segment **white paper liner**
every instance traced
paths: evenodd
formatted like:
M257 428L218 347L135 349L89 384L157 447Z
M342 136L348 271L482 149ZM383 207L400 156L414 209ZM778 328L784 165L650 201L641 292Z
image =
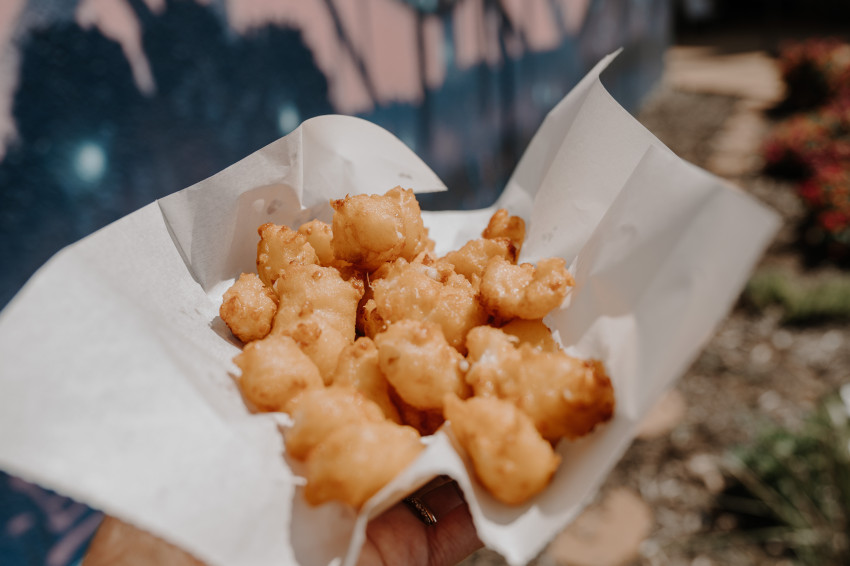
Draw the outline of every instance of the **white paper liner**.
M694 358L734 302L751 269L779 225L777 216L738 190L677 158L612 99L597 77L614 56L608 56L548 115L497 204L525 217L530 227L522 261L557 255L571 262L577 283L565 306L546 319L573 353L602 358L612 378L618 403L615 419L585 439L557 447L563 461L549 489L523 506L500 505L470 478L464 459L453 450L448 429L435 435L420 459L366 504L360 516L339 503L312 508L302 502L298 479L281 456L283 446L277 427L279 415L250 415L240 397L231 360L239 347L217 315L222 292L241 271L253 271L257 226L269 221L296 226L314 217L330 220L329 199L357 193L383 192L398 184L423 192L445 188L438 178L402 143L376 126L354 118L335 116L312 119L290 134L209 179L141 209L60 252L37 273L0 316L0 468L90 504L179 545L212 565L355 564L368 518L437 474L451 474L463 489L481 539L513 565L527 563L583 508L632 440L642 417ZM423 214L441 252L480 234L495 206L481 211Z

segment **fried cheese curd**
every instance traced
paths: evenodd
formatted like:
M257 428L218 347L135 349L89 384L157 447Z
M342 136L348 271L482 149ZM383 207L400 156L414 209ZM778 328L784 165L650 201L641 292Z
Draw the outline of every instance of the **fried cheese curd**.
M479 289L481 279L487 266L492 258L498 257L515 264L517 257L517 248L508 238L480 238L471 240L462 246L459 250L450 252L441 259L451 265L457 273L464 276L472 285L475 290Z
M554 352L559 351L560 347L554 338L551 331L541 319L533 320L515 319L500 328L505 333L518 339L520 343L528 343L533 347L548 352Z
M481 302L488 311L498 319L508 321L515 318L530 319L541 319L552 310L560 306L567 294L569 288L575 284L573 277L566 269L566 262L561 258L551 258L541 259L536 266L528 263L516 265L502 258L494 257L487 265L482 277L479 289Z
M385 420L384 414L378 406L353 388L334 385L326 388L310 389L298 395L290 402L290 413L294 423L284 434L286 450L294 459L304 460L313 449L338 428L358 423L381 422Z
M363 293L363 282L355 278L345 280L336 268L313 265L303 265L291 264L275 281L274 288L279 300L279 306L270 333L292 337L317 366L326 384L331 383L341 350L354 341L357 306Z
M220 317L224 321L235 336L245 343L263 338L269 334L277 308L278 297L269 287L265 286L256 274L242 273L234 285L225 292L219 312Z
M540 492L547 486L560 462L551 445L540 435L530 417L510 402L491 397L474 397L464 401L454 397L448 397L445 402L445 414L451 425L452 431L461 446L470 457L476 477L495 498L507 504L521 504Z
M488 225L482 233L482 237L487 239L506 238L515 246L517 256L524 242L526 229L524 220L517 216L511 216L506 209L498 209L489 220Z
M292 400L305 390L322 388L324 383L317 367L301 350L294 340L288 336L270 335L260 340L256 340L245 345L243 351L234 358L234 363L242 370L239 385L243 395L258 411L269 412L287 411Z
M479 238L438 259L411 189L394 188L382 195L355 195L330 202L334 212L332 225L314 219L295 230L270 223L258 227L257 275L243 273L224 296L219 315L246 346L233 360L241 371L238 384L247 403L257 411L287 411L294 420L284 434L287 454L305 463L305 498L314 506L335 499L358 508L422 452L421 436L433 434L448 418L481 483L500 501L515 504L527 500L546 486L559 462L550 442L580 437L611 417L614 401L610 383L600 362L578 360L564 354L541 319L562 302L572 281L562 259L542 259L536 266L515 264L526 233L523 220L499 209Z
M280 275L284 271L292 264L318 264L318 257L314 249L309 243L304 235L292 230L285 226L266 223L257 228L260 239L258 243L256 263L259 277L265 286L271 286Z
M334 500L343 502L358 508L417 458L424 448L417 431L410 427L398 425L387 420L380 422L359 423L337 428L308 454L305 475L307 482L304 493L308 503L316 505Z
M336 268L344 279L348 280L354 278L363 278L363 274L359 271L350 263L335 257L333 252L332 239L333 235L331 226L317 219L315 219L301 225L298 229L298 233L304 236L308 242L315 251L318 259L318 264L324 267L332 267Z
M364 396L378 405L388 419L400 424L402 423L399 411L391 397L391 387L379 365L378 349L374 342L368 337L360 337L352 344L348 345L340 352L338 362L332 378L333 385L353 387Z
M425 410L416 408L408 404L396 393L394 389L390 390L392 401L397 408L401 419L401 424L410 426L417 430L421 436L429 436L435 434L440 427L444 424L445 420L443 412L443 407Z
M568 355L561 350L549 352L517 340L496 328L483 326L471 330L467 338L469 368L465 378L477 397L494 397L511 402L528 415L544 438L553 442L561 438L576 439L589 433L598 425L611 419L615 405L613 386L601 363L596 360L582 360Z
M407 404L417 409L424 410L442 409L444 396L449 392L465 399L469 394L469 387L464 380L464 373L461 368L464 360L460 353L445 340L438 324L406 319L391 324L386 331L376 336L374 340L378 348L380 369L401 399Z
M395 187L383 195L355 195L332 201L331 205L335 211L332 224L332 246L335 257L352 264L358 269L371 272L379 268L383 264L401 257L410 260L428 247L427 231L422 221L419 207L412 190Z
M319 264L326 267L339 262L335 257L333 253L333 248L331 243L333 235L329 225L317 219L315 219L299 226L297 233L303 236L316 253L317 259Z
M336 268L314 265L299 265L291 264L276 280L273 287L279 299L279 304L271 333L287 332L299 323L307 319L317 320L324 327L334 328L350 342L354 340L358 305L364 291L363 282L357 278L345 280Z
M434 259L427 253L412 263L400 258L384 267L370 283L374 302L364 305L364 331L377 333L389 324L407 319L436 323L451 346L465 354L464 340L469 329L487 323L487 315L480 303L474 288L464 277L455 273L450 264Z

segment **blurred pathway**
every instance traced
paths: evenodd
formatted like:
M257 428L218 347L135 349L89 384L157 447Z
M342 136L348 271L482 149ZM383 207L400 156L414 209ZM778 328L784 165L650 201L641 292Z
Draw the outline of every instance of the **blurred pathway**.
M667 52L664 81L672 89L689 92L730 96L738 99L733 113L727 118L725 126L714 141L714 151L706 166L708 170L720 176L734 180L754 172L760 167L758 149L768 126L762 112L780 102L784 89L778 69L773 59L764 52L751 52L728 55L720 54L708 47L674 47Z

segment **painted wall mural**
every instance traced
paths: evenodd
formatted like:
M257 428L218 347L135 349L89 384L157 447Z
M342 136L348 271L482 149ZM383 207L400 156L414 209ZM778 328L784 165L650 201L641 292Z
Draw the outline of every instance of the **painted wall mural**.
M357 115L386 127L416 151L450 187L449 193L423 197L424 208L479 208L496 199L521 153L548 111L600 57L622 46L625 50L607 84L626 107L633 107L660 75L662 53L670 41L671 0L2 0L0 6L0 307L7 303L30 275L57 250L129 212L208 176L294 129L303 119L331 112ZM79 533L97 523L97 513L0 473L0 564L67 564L78 558L87 538ZM58 523L45 508L64 510Z

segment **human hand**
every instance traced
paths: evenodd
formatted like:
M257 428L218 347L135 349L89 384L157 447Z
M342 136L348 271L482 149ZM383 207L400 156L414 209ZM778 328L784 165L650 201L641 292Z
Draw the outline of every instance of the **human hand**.
M445 478L438 478L403 502L398 504L371 521L367 527L367 538L360 555L358 566L394 566L400 564L415 566L453 566L483 545L477 536L468 507L456 483ZM421 510L416 511L416 505L410 503L411 498L417 502ZM428 517L437 521L433 524L426 524Z
M367 539L361 552L358 566L395 566L401 564L412 566L453 566L482 545L477 537L468 508L454 482L438 482L417 493L417 498L436 519L435 525L425 525L421 514L404 503L399 503L369 523L367 527ZM184 551L148 533L112 517L106 517L93 538L83 562L83 566L151 566L165 564L172 566L205 566L201 562Z

